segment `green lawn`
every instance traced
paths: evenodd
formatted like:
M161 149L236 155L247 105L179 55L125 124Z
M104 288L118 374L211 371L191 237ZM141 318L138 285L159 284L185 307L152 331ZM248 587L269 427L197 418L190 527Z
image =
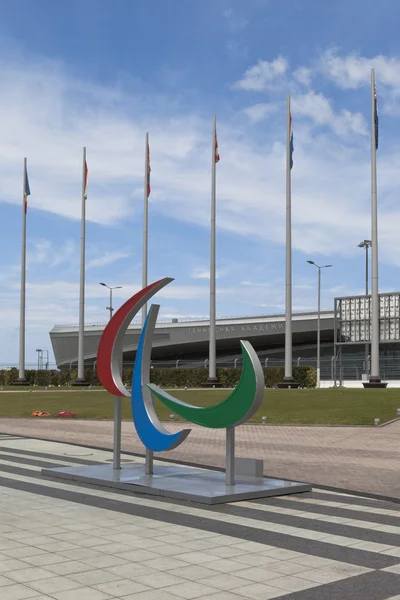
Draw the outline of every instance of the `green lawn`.
M373 425L374 418L380 418L382 423L390 420L396 417L396 409L400 407L400 389L374 390L355 389L289 390L269 389L265 391L262 407L250 422L260 423L263 415L267 416L268 423L285 424L320 424ZM106 392L88 390L84 391L61 392L54 390L43 390L42 392L30 393L15 391L11 393L7 391L0 392L0 417L29 417L34 410L44 410L55 414L61 410L74 411L80 419L111 419L113 414L113 397ZM209 406L222 400L229 394L229 390L175 390L171 392L177 398L199 406ZM170 411L157 401L156 409L161 420L168 420ZM131 419L130 400L123 398L123 419Z

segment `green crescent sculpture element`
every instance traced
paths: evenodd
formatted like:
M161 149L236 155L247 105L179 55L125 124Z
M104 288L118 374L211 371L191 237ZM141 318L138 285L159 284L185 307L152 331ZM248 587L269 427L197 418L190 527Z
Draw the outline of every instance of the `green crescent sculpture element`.
M233 427L245 422L257 412L261 404L264 392L264 374L259 360L255 351L249 342L240 340L241 345L243 365L241 377L237 386L227 398L218 404L210 407L199 407L190 405L175 398L154 384L147 384L153 395L174 412L186 420L204 427L213 428L226 428Z

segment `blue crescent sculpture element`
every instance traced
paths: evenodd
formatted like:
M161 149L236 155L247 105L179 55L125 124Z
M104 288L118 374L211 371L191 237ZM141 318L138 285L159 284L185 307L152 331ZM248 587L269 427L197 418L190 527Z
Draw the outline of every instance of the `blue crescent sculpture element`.
M138 436L146 448L156 452L160 452L173 449L180 445L190 433L190 429L186 429L178 433L170 434L163 426L160 422L154 409L152 396L148 387L149 381L151 351L152 345L152 340L159 309L159 305L152 305L145 321L139 343L136 355L132 384L132 415Z

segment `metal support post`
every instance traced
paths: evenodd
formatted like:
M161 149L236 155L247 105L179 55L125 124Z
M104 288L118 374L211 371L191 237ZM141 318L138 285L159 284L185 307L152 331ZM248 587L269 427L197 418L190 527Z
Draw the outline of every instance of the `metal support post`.
M235 466L235 427L230 427L226 429L226 485L233 486L235 482L234 474Z
M153 462L154 455L153 451L150 450L146 448L145 459L145 474L148 475L152 475L153 473L153 466L154 460Z
M113 452L113 470L120 470L121 466L121 431L122 409L122 399L118 396L114 396L114 429Z

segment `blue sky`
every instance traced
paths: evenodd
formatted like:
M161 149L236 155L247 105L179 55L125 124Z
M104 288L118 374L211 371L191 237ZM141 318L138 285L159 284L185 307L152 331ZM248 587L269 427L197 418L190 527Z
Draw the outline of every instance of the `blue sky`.
M141 273L144 134L150 132L151 166L149 280L168 275L177 280L160 294L161 317L208 316L210 153L212 115L216 113L221 160L217 167L218 281L217 314L221 316L270 314L284 311L285 160L285 104L287 92L291 94L295 150L292 177L293 231L293 310L313 310L316 305L316 273L305 260L335 265L323 276L323 308L332 308L334 296L364 292L364 254L356 245L370 234L370 67L376 68L380 123L380 145L378 153L378 185L380 244L380 290L399 290L400 156L397 141L400 112L400 47L397 27L400 11L397 0L369 1L354 0L327 2L291 0L279 3L266 0L178 0L137 2L130 0L70 0L62 3L51 0L16 0L3 4L0 28L0 191L2 267L0 271L0 364L14 364L18 357L21 204L23 156L27 156L31 191L28 216L27 324L27 363L35 363L36 347L51 349L48 333L55 323L76 323L78 319L81 160L83 144L87 146L89 181L87 208L87 322L106 321L108 298L99 281L124 287L115 294L115 308L140 287Z

